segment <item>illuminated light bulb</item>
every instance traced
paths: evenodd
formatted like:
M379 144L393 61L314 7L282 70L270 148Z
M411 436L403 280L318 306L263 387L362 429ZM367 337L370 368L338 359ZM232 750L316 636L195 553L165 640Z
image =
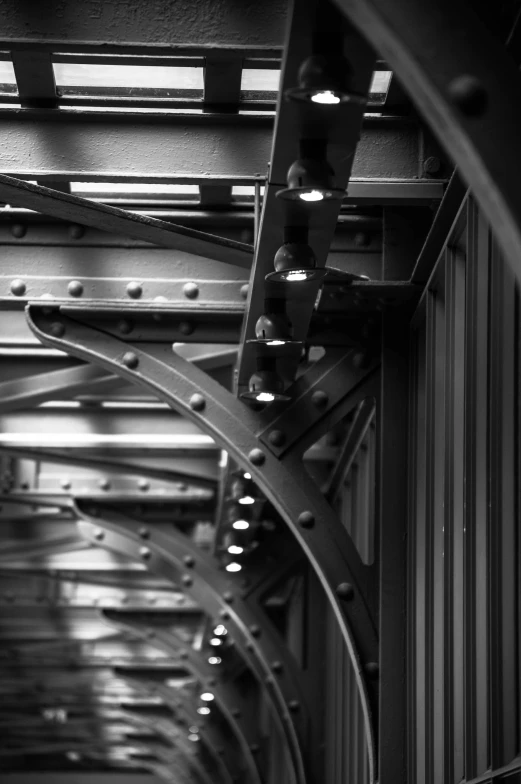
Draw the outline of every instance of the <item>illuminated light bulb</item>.
M255 503L255 498L249 495L244 496L238 500L239 504L244 505L249 505Z
M225 626L221 624L220 624L215 627L215 628L213 632L215 636L223 636L227 634L227 630Z
M230 545L227 550L229 554L239 555L243 553L244 552L244 548L240 546L236 545Z
M250 473L244 473L244 479L249 480L252 478Z
M267 346L278 346L286 344L284 343L286 342L282 340L278 340L274 339L276 340L271 340L266 343Z
M236 562L232 562L226 565L226 570L229 572L237 572L241 570L242 566Z
M273 402L275 399L275 395L271 393L267 392L261 392L257 395L256 400L260 402Z
M214 696L213 693L207 692L200 694L201 701L202 700L206 702L214 700Z
M209 640L210 644L211 645L216 647L221 645L223 641L218 637L215 637Z
M290 271L285 275L285 279L289 282L298 282L307 280L308 276L306 272L302 271Z
M199 728L197 726L193 725L194 726L189 727L189 732L193 734L197 734L199 732Z
M213 656L211 657L209 657L208 662L209 664L214 665L220 664L222 661L221 657Z
M202 706L198 708L197 709L198 714L203 715L207 715L211 712L209 707L205 706Z
M241 520L236 520L233 524L233 528L237 530L245 530L249 528L249 522L245 520L239 519Z
M331 105L340 103L341 99L330 90L325 90L315 94L311 96L311 101L320 104L327 104Z
M300 199L309 202L315 202L320 201L324 199L323 193L317 190L310 190L312 191L304 192L299 194Z
M198 735L194 733L190 733L188 736L188 740L193 741L191 742L196 742L200 740L199 735Z

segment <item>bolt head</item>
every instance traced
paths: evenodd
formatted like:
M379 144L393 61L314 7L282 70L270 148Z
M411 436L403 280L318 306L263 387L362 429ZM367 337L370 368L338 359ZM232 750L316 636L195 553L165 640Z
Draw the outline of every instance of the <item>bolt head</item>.
M142 285L137 282L133 281L127 284L126 291L128 296L134 299L139 299L142 295L143 292Z
M487 107L488 101L488 97L486 89L479 79L472 75L464 74L457 77L451 81L448 87L449 96L452 101L460 110L464 114L468 116L479 116L483 114Z
M299 515L298 519L298 523L301 527L306 528L312 528L315 523L315 518L312 512L306 510Z
M189 299L194 299L198 297L199 293L199 287L196 283L192 282L187 282L189 283L184 284L183 289L184 296Z
M379 666L377 662L369 662L365 665L364 669L368 677L372 679L375 679L379 677Z
M139 551L139 553L140 557L144 560L149 560L151 556L151 552L149 548L145 547L141 547Z
M247 299L249 292L249 284L244 284L243 286L242 284L240 291L241 297L245 300Z
M282 447L286 440L286 436L284 432L280 430L276 429L269 433L268 439L271 444L276 447Z
M11 227L11 231L12 235L16 238L21 238L25 236L27 232L27 228L25 225L21 224L13 224Z
M65 333L65 325L60 322L53 322L50 326L49 330L51 335L56 338L62 338Z
M136 369L139 364L139 359L137 355L133 352L126 352L123 356L122 361L123 365L130 369Z
M257 448L253 448L249 453L248 458L252 464L256 466L260 466L264 464L266 458L264 452Z
M179 332L184 335L187 336L191 335L194 331L194 327L191 323L184 321L179 323Z
M205 398L200 393L195 393L190 397L189 404L191 409L197 412L204 411L206 404Z
M190 555L186 555L183 559L184 564L189 568L193 568L195 565L195 559Z
M84 288L83 284L78 280L74 280L69 282L68 287L68 291L69 295L75 297L79 297L83 294Z
M261 635L261 630L259 626L257 625L253 625L249 627L250 634L254 637L257 638Z
M429 156L424 160L423 165L424 172L431 175L435 174L439 172L441 168L441 162L439 158L435 156Z
M71 239L80 239L84 236L85 232L85 227L79 224L71 224L68 229L68 233Z
M182 579L182 583L184 586L189 587L193 584L193 578L189 575L183 575Z
M10 285L10 289L11 293L15 296L23 296L26 291L26 285L24 281L20 279L14 279Z
M338 585L336 589L336 593L338 597L345 600L349 600L354 598L354 589L351 583L346 582Z
M93 538L97 541L103 541L105 537L105 532L101 529L95 529L94 533L93 534Z
M133 324L130 320L126 319L121 319L118 323L117 327L119 332L126 335L131 333L133 329Z
M311 399L314 406L318 408L322 408L326 406L329 402L329 398L327 394L322 390L316 390L312 395Z
M138 532L140 538L144 539L148 539L150 536L150 530L146 527L141 527Z

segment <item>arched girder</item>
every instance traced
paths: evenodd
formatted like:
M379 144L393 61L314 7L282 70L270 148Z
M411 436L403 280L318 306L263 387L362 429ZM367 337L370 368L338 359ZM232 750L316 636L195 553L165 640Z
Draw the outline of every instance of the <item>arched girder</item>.
M99 364L148 389L175 409L198 423L201 428L213 436L253 478L287 523L318 576L342 632L353 667L360 695L366 733L371 782L376 780L376 745L378 722L378 681L365 676L365 667L378 660L378 642L375 614L371 611L374 588L374 572L364 565L348 533L318 489L309 479L301 460L294 454L279 459L267 449L257 435L263 428L263 419L203 372L175 354L154 353L147 344L145 351L137 344L126 343L107 332L102 332L80 320L87 314L74 308L74 320L65 308L46 315L41 307L30 305L27 312L30 327L42 342L89 361ZM298 762L295 739L291 738L294 761ZM300 780L304 780L303 767L297 765ZM303 408L302 417L310 410ZM293 723L285 721L286 729ZM343 590L347 582L349 591Z
M257 741L255 730L248 718L250 713L248 704L235 684L231 679L223 680L215 678L215 666L209 664L206 655L189 645L170 628L152 627L132 619L132 614L127 611L103 610L101 615L113 626L128 631L180 660L205 688L212 689L217 705L235 734L240 745L251 777L251 781L260 784L265 779L259 756L252 753L251 748Z
M521 197L517 167L511 164L517 159L521 129L521 90L518 67L506 50L477 17L470 3L460 0L333 0L336 4L389 64L467 181L495 232L498 241L518 279L521 274Z
M237 582L220 571L218 562L198 549L189 538L174 528L165 531L148 527L117 512L87 503L85 509L76 502L76 509L79 519L78 526L81 533L88 541L136 560L144 561L149 569L170 579L179 573L186 592L212 617L224 619L237 648L265 691L274 711L274 716L290 750L296 781L305 781L304 764L306 745L309 741L309 712L306 708L305 693L297 677L297 663L285 647L281 638L256 603L243 598ZM271 668L274 663L278 664L275 671Z

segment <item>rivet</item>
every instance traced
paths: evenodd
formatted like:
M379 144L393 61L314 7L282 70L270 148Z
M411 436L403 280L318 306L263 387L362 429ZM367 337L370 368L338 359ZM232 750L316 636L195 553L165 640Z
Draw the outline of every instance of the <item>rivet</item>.
M369 234L365 232L357 232L354 237L354 242L356 246L361 247L366 247L370 245L371 239Z
M186 660L188 657L188 651L184 649L181 649L179 652L179 657L182 659Z
M312 528L315 523L315 518L312 512L306 510L299 515L298 519L298 523L301 527L306 528Z
M240 293L242 298L246 300L248 296L249 292L249 284L245 284L241 286Z
M141 547L139 551L139 553L140 557L144 560L149 560L151 556L151 552L149 548L145 547Z
M129 297L135 299L139 299L143 292L142 285L134 281L131 282L126 285L126 291Z
M105 537L105 532L101 529L97 529L96 528L93 534L93 538L97 541L103 541Z
M187 586L185 587L189 587L193 584L193 580L191 576L189 575L183 575L182 580L183 585Z
M284 444L286 440L286 436L284 432L280 430L274 430L269 433L268 439L271 444L276 447L280 447Z
M150 484L146 479L145 481L144 479L139 481L138 486L141 491L146 492L150 489Z
M71 224L68 229L69 236L73 239L80 239L84 236L85 232L85 227L79 224Z
M179 323L179 332L184 335L187 336L191 335L194 331L194 327L191 323L184 321Z
M184 564L189 568L193 568L195 565L195 559L190 555L185 555L183 559Z
M241 714L241 711L237 708L233 708L235 709L232 709L231 713L234 718L240 718Z
M252 642L248 641L247 643L246 641L245 647L247 651L252 652L254 651L254 646Z
M84 288L83 284L78 280L71 280L68 285L68 291L69 295L75 297L79 297L83 294Z
M248 453L248 458L252 464L256 466L260 466L264 464L265 460L265 454L259 448L254 448Z
M122 334L129 334L132 332L134 325L129 319L123 319L118 322L117 329Z
M487 92L481 81L474 76L466 74L462 74L451 81L448 87L449 97L463 113L469 116L477 116L483 114L487 106L488 100Z
M136 369L139 364L139 359L137 355L133 352L126 352L122 358L122 364L126 366L127 368L132 369Z
M428 156L423 162L423 169L426 174L435 174L439 172L441 167L441 162L439 158L435 156Z
M62 338L65 333L65 325L60 322L53 322L50 326L49 330L52 336L58 338Z
M13 295L18 296L23 296L26 291L26 285L24 281L20 279L16 279L11 282L10 286L10 290Z
M224 601L228 603L232 603L234 599L234 596L232 592L226 591L225 593L224 591L223 597Z
M101 479L99 482L99 486L101 489L106 491L110 489L111 485L108 479Z
M11 227L11 234L16 238L21 238L25 236L27 232L27 228L25 225L21 224L13 224Z
M202 395L198 393L194 393L190 398L189 404L192 410L199 412L205 409L206 403L205 399Z
M374 679L379 677L379 666L377 662L367 662L364 668L366 673L369 678Z
M138 532L138 535L143 539L148 539L150 536L150 530L146 527L141 527Z
M193 299L197 298L199 291L199 287L196 283L192 282L187 282L183 287L183 292L186 298Z
M336 588L336 593L339 598L350 600L354 597L354 589L352 584L346 582L339 584Z
M321 408L327 405L329 398L327 394L322 390L316 390L312 395L311 399L314 406L318 408Z
M226 610L221 610L219 614L222 619L225 620L229 620L230 616L229 612Z
M358 369L362 368L367 362L367 354L363 352L356 352L353 356L352 360L353 366Z
M259 637L261 633L261 630L259 626L255 625L251 625L249 628L250 634L254 637Z
M271 667L273 671L273 672L278 673L278 674L282 672L283 668L283 666L281 662L280 661L276 661L272 663Z
M71 487L71 482L68 480L62 480L61 484L61 488L64 490L69 490Z
M300 704L297 700L293 700L288 703L289 710L293 712L298 712L300 709Z

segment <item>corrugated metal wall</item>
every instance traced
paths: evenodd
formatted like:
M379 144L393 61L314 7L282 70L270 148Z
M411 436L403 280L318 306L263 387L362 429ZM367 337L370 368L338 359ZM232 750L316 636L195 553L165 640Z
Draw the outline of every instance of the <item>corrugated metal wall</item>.
M408 651L409 747L410 780L419 784L448 784L473 780L521 782L515 761L521 747L520 678L519 396L519 290L473 200L468 200L436 271L435 277L415 316L412 333L412 382L411 386Z

